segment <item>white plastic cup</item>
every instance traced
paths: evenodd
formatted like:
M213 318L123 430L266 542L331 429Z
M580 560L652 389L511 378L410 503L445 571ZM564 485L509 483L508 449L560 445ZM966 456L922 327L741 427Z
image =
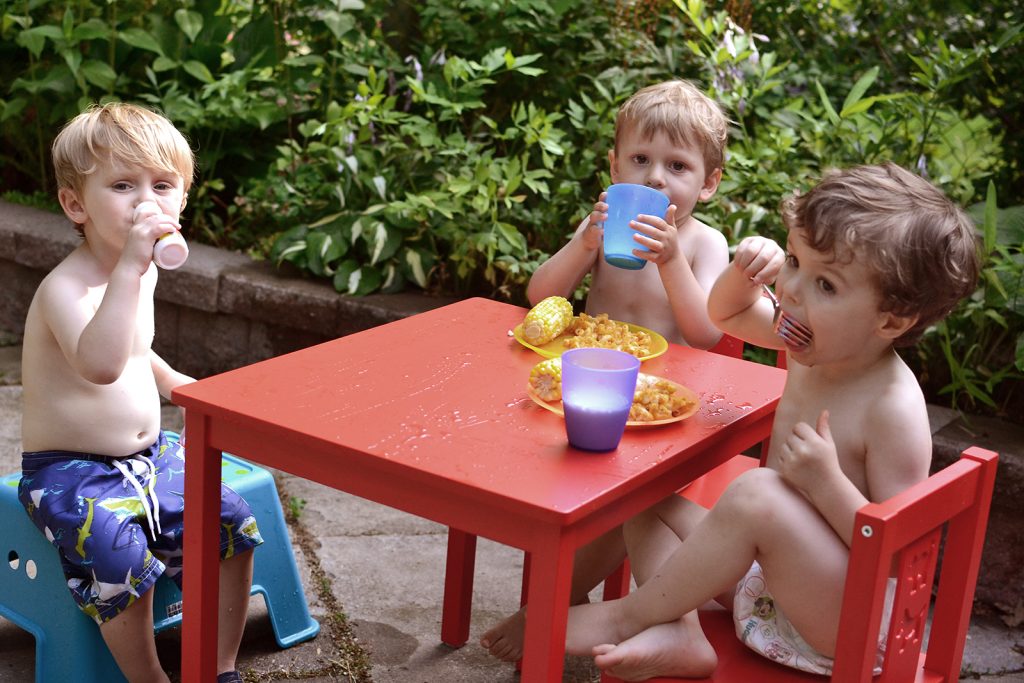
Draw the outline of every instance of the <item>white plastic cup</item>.
M153 260L159 268L170 270L178 268L186 262L189 252L187 244L180 232L176 230L175 231L161 235L154 244L153 255ZM135 209L133 215L133 223L138 223L142 218L144 214L154 215L164 213L155 202L147 201L139 204Z
M629 224L641 214L654 215L663 218L669 205L669 198L658 190L639 184L619 183L608 187L605 201L608 206L608 217L603 227L604 233L603 239L604 257L607 263L624 269L635 270L642 269L648 261L632 254L633 250L649 251L648 247L635 241L633 236L637 234Z
M176 269L183 265L187 259L189 252L187 244L179 231L175 230L174 232L166 233L160 237L154 245L153 260L159 268L170 270Z

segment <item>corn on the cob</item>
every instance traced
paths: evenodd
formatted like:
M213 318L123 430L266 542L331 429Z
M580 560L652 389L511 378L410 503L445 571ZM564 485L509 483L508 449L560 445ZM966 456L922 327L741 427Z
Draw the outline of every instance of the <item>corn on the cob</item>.
M562 372L560 358L555 357L539 363L532 369L529 379L530 385L539 397L546 401L561 400L561 376Z
M547 343L564 332L572 322L573 317L572 306L568 300L559 296L552 296L544 299L531 309L526 316L522 325L523 338L531 345L541 345Z

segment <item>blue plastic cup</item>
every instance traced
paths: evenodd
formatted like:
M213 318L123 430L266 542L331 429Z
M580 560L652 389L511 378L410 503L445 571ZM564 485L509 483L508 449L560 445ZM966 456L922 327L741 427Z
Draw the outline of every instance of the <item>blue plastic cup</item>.
M561 355L562 373L562 399L568 442L576 448L593 451L608 451L616 449L623 434L633 400L640 363L638 358L622 351L597 348L581 348L567 351Z
M605 201L608 205L608 218L604 225L603 247L605 261L611 265L630 270L638 270L644 267L647 261L633 254L633 250L650 251L646 246L636 242L633 238L636 233L628 224L642 214L664 217L669 205L669 198L661 192L645 185L621 183L608 186Z

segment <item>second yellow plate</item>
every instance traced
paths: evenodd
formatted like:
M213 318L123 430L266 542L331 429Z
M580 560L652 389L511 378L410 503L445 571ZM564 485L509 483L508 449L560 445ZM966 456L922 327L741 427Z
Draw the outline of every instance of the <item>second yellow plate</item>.
M680 415L660 420L648 421L627 421L626 426L631 428L642 427L653 427L682 421L697 413L700 407L700 399L694 391L685 386L657 376L639 373L638 380L638 386L659 381L665 381L672 385L676 392L688 399L690 403L689 407ZM547 401L541 398L528 383L527 388L527 394L535 403L548 410L564 417L564 411L561 400Z
M546 344L539 346L532 345L525 340L522 334L522 323L513 328L513 336L521 344L546 358L559 357L566 349L563 341L572 336L571 332L564 333ZM642 362L662 355L668 348L668 342L663 336L653 330L629 323L627 323L628 329L633 332L646 332L651 337L651 347L648 354L639 358Z

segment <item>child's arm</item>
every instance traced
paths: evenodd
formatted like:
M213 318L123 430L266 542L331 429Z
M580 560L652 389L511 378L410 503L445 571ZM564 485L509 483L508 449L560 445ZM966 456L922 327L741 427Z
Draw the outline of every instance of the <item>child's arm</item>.
M681 247L675 221L676 205L670 205L663 220L656 216L644 216L644 222L636 221L632 225L640 235L634 239L651 250L633 252L637 256L656 264L671 307L677 328L691 347L709 349L721 339L721 332L707 315L708 294L718 277L728 265L728 243L720 232L696 225L697 231L693 239L691 253L685 253Z
M62 272L45 291L44 307L46 322L70 365L87 381L97 384L114 383L122 374L136 343L140 294L142 290L142 280L151 266L153 244L160 235L168 231L168 225L177 225L150 217L132 227L120 256L110 272L100 304L94 309L88 293L94 273L83 274L84 268Z
M163 359L151 349L150 354L150 361L157 387L160 394L165 399L170 400L172 391L179 386L190 383L196 380L189 376L175 370Z
M709 293L707 309L710 320L721 330L731 335L762 347L773 349L784 349L783 341L773 332L774 307L763 294L763 284L774 281L785 259L785 254L775 242L763 237L750 237L743 240L737 248L732 264L723 271Z
M865 446L864 463L868 496L859 490L841 469L829 426L829 413L823 410L814 428L803 422L797 424L780 448L776 449L774 463L783 478L804 494L848 546L852 543L856 512L867 503L883 501L928 477L931 458L931 438L923 400L919 400L900 401L880 400L867 411L865 422L871 426L864 432Z
M580 223L570 241L540 266L531 277L527 287L527 296L531 305L535 305L544 298L557 295L571 299L572 294L595 264L603 240L603 224L607 217L607 206L604 202L606 193L602 192L590 215Z
M774 450L773 463L782 477L808 499L848 547L853 541L854 516L857 510L869 501L840 468L835 444L830 431L828 411L822 411L814 427L804 422L798 422L780 447Z

